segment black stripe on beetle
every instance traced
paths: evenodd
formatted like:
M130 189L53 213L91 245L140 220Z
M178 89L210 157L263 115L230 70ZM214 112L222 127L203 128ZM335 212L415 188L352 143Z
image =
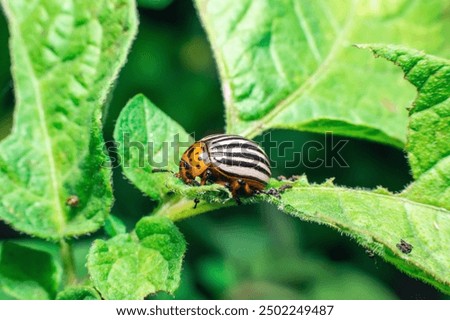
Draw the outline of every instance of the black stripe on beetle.
M266 154L257 146L258 145L245 143L239 142L231 142L230 140L230 143L225 145L223 144L218 145L220 144L213 145L210 147L212 152L217 150L220 151L225 147L228 149L235 148L241 148L245 150L253 150L264 153L262 154Z
M226 151L210 151L211 156L216 157L240 157L248 159L255 160L258 162L262 162L268 166L270 166L266 157L260 155L258 152L240 151L224 150Z
M243 161L238 159L240 158L232 157L224 157L222 158L215 158L215 160L222 164L225 164L230 166L234 166L250 168L254 169L269 176L271 175L270 171L261 166L258 162L250 161Z
M219 135L214 135L208 136L200 140L206 142L210 142L214 144L224 141L228 141L232 139L247 141L248 141L247 139L243 139L242 137L235 135L217 134Z

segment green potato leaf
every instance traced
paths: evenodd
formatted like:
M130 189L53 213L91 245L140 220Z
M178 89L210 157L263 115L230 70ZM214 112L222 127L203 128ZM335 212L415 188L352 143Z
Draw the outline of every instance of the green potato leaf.
M268 129L281 128L315 132L332 131L336 134L367 139L402 147L406 140L407 114L404 108L413 97L413 91L399 80L397 71L391 66L375 61L368 61L363 53L352 47L352 43L399 43L444 55L450 53L445 30L450 29L450 20L441 18L449 8L449 3L440 0L426 1L397 0L386 3L382 1L268 0L255 1L249 0L222 1L218 0L196 0L196 5L212 46L221 78L226 113L227 133L237 133L251 138Z
M110 182L110 170L106 165L107 157L104 151L100 125L101 106L113 81L124 61L137 27L137 19L133 0L96 1L18 0L2 0L2 5L7 17L11 36L10 47L16 99L15 119L12 134L1 142L0 169L0 217L16 229L32 235L54 240L95 231L103 224L112 203L112 192Z
M406 79L418 89L417 97L409 110L410 119L408 129L408 136L406 148L409 161L415 181L402 193L406 197L421 202L450 209L450 61L429 55L418 51L396 46L372 45L366 45L375 55L383 57L401 67L405 74Z
M178 286L180 281L181 265L186 246L183 236L169 219L162 217L147 217L139 221L133 234L122 234L108 240L96 240L93 245L88 256L88 269L93 283L104 299L141 299L158 291L174 292Z
M32 248L13 242L3 242L0 248L1 252L0 259L0 286L1 290L8 295L17 299L33 300L37 299L41 300L54 298L61 282L61 268L56 262L50 253Z
M448 5L438 1L422 2L397 1L391 6L384 6L377 2L355 1L336 4L329 2L286 1L274 2L269 0L222 2L215 0L196 0L198 9L210 39L220 72L226 108L227 132L252 137L268 129L281 128L319 132L332 131L337 134L369 139L406 148L415 180L403 193L393 194L382 188L374 190L352 189L334 186L331 181L320 185L307 183L306 178L295 182L270 180L268 188L278 188L285 184L292 184L280 197L264 195L243 199L244 203L270 202L283 211L305 220L328 225L351 237L406 273L431 284L445 292L450 293L450 240L444 236L450 232L449 191L449 85L448 62L416 51L393 46L368 46L377 54L397 63L406 74L406 78L419 90L417 98L412 108L405 109L413 95L412 88L402 81L395 67L380 61L368 60L364 52L353 47L351 43L363 41L400 41L436 52L446 53L444 33L449 22L434 18L445 11ZM140 163L141 157L130 156L129 168L125 167L126 151L119 148L126 176L148 195L162 202L154 214L167 217L174 221L218 208L236 204L225 189L215 185L200 187L186 186L169 172L159 175L151 172L156 166ZM135 141L157 145L150 153L159 151L173 134L181 132L187 136L181 127L139 95L129 103L119 118L115 138L120 144L123 131L134 134ZM182 149L177 157L169 152L174 161L165 166L176 172ZM402 249L401 242L411 244L411 250ZM192 199L202 199L197 208L193 207ZM408 30L413 30L414 36L408 37ZM406 39L398 38L401 33Z
M196 198L207 200L212 203L201 202L195 212L200 213L222 206L230 198L230 193L222 187L217 185L205 186L199 190L185 185L174 173L178 172L180 159L184 151L193 143L193 139L180 125L165 114L144 96L140 94L130 100L119 115L114 132L114 137L117 144L117 151L123 171L126 177L142 191L153 199L157 200L161 203L160 210L164 211L175 204L180 209L185 209L188 215L194 204L192 200ZM153 172L154 169L169 170L173 172Z
M392 194L383 189L373 190L351 189L334 186L330 181L321 185L309 184L304 178L292 184L292 188L285 191L280 199L264 196L264 200L276 205L279 209L303 220L328 225L353 238L361 245L370 249L387 261L393 263L396 267L412 276L423 280L435 286L445 292L450 293L450 238L443 236L450 233L450 212L444 208L430 205L406 198L399 194ZM397 245L403 240L412 245L412 251L408 254L401 251ZM282 182L273 180L270 187L277 187L290 182Z
M391 194L381 189L372 191L337 188L328 183L322 186L297 183L283 195L281 199L268 198L269 202L276 204L280 209L306 220L324 223L352 236L362 245L371 249L385 259L412 276L421 279L434 285L446 293L450 293L450 238L446 237L450 231L450 64L447 60L428 55L418 51L397 46L381 45L360 45L372 50L374 54L390 60L403 69L406 79L418 89L417 97L409 110L409 123L406 149L415 181L399 195ZM406 254L397 248L402 239L413 246L410 254Z
M414 84L418 84L418 97L410 111L410 126L408 130L408 142L407 150L416 181L401 194L393 194L382 188L375 190L365 190L336 187L329 181L322 185L309 184L305 179L295 182L271 180L268 188L278 188L285 184L291 184L292 188L284 192L280 198L264 195L243 199L246 204L265 201L276 205L279 209L302 219L328 225L348 235L413 277L419 278L435 286L445 292L450 293L450 242L448 237L442 236L450 233L450 218L448 194L450 173L447 166L449 142L448 136L450 129L448 95L449 81L447 61L420 53L416 51L393 46L369 46L377 54L395 62L405 69L408 79ZM166 216L175 221L220 207L234 205L235 201L225 192L221 198L218 192L221 188L217 186L215 192L210 192L214 185L203 187L193 187L185 186L170 174L171 178L166 181L159 180L156 184L163 185L178 195L158 208L155 215ZM407 254L398 248L402 240L412 245L412 251ZM194 210L192 200L199 197L204 200ZM174 121L166 117L158 119L158 126L163 126L162 120L170 124ZM432 178L422 179L430 174ZM205 193L211 196L202 198ZM428 125L421 126L422 121Z
M114 137L117 144L117 148L124 174L140 189L152 198L159 200L166 196L170 190L164 182L171 177L171 173L153 173L153 169L165 169L178 172L178 163L183 152L192 144L193 140L178 123L171 119L160 110L143 95L137 95L129 101L120 114L117 121L114 133Z

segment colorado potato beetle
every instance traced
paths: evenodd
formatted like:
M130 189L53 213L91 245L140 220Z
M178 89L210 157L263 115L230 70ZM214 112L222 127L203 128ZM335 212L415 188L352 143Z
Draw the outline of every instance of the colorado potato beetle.
M239 203L239 195L249 196L263 191L271 176L271 172L269 160L265 152L254 142L237 135L219 134L207 136L191 145L183 154L179 164L179 171L178 176L187 184L199 184L204 186L207 182L221 184L229 189L234 199ZM197 177L201 178L199 182L195 180Z

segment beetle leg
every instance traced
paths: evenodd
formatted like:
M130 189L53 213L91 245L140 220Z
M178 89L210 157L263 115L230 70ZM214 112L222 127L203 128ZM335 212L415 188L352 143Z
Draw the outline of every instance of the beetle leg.
M241 190L243 190L243 192L245 195L250 196L254 194L254 190L252 190L249 184L245 181L241 179L238 179L237 181L239 185L238 189Z
M244 192L246 195L250 195L249 196L254 194L254 192L250 187L248 183L245 183L243 186Z
M198 198L195 198L194 201L194 205L193 209L196 209L198 204L200 201Z
M175 174L175 172L169 169L157 168L153 168L152 171L152 173L165 173L169 172L170 173Z
M203 173L200 185L205 185L206 183L206 182L210 181L211 177L212 177L212 173L210 169L208 169Z
M242 203L238 195L237 196L238 191L241 187L241 179L237 180L235 180L231 182L229 189L231 192L233 198L236 202L239 205L243 204Z

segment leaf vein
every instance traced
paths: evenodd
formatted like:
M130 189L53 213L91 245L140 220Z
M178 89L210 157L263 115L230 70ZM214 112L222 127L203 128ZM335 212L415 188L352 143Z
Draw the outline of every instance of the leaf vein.
M300 3L301 2L293 0L294 8L296 17L298 21L299 25L303 32L307 41L308 45L308 46L314 57L317 63L320 64L323 60L321 55L318 49L316 42L301 8Z
M301 85L283 100L278 103L275 107L259 120L254 122L251 126L240 135L251 138L261 133L265 128L269 126L271 121L284 110L291 105L291 103L300 97L306 92L314 88L327 70L329 65L338 52L341 46L344 42L353 24L355 16L355 9L356 5L359 0L354 0L350 7L352 8L348 14L345 24L336 38L327 56L311 76Z
M60 184L58 180L53 148L49 131L48 132L47 122L42 99L40 92L40 85L33 68L31 58L24 42L21 32L18 27L16 31L18 40L20 41L24 52L24 63L29 71L28 74L29 78L33 84L32 89L34 92L36 103L36 108L38 113L40 128L43 135L43 144L46 152L49 169L49 176L53 193L53 204L58 224L59 232L62 236L65 225L65 217L63 212L62 205L59 199L59 194Z

